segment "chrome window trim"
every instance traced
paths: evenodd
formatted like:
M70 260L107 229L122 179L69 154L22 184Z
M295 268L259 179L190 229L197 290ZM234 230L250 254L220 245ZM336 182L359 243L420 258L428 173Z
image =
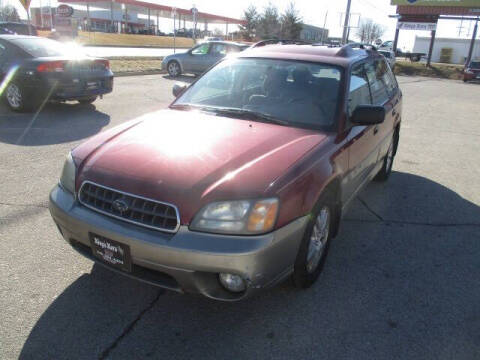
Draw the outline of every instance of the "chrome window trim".
M164 202L122 191L103 185L90 181L85 180L82 184L78 193L77 200L84 206L99 213L103 214L110 217L140 226L151 229L163 232L172 233L177 233L180 227L180 217L178 207L170 203ZM133 220L128 219L100 210L81 201L81 195L84 184L91 184L102 188L129 196L138 198L143 200L150 201L155 203L172 207L175 211L176 214L177 224L176 228L172 230L162 228L144 224Z

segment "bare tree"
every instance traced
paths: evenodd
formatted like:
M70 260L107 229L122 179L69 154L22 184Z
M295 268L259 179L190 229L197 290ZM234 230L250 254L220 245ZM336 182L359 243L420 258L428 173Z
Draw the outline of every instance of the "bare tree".
M365 19L360 22L360 26L357 30L356 34L362 43L366 43L371 44L377 39L381 38L385 32L385 28L381 25L374 22L370 19Z
M0 7L0 20L5 21L9 21L18 22L20 21L20 17L15 7L11 5L7 5Z
M251 4L244 12L243 19L245 23L239 26L241 35L244 39L248 41L252 40L256 36L257 28L259 20L259 15L255 6Z
M291 2L285 11L282 15L280 20L281 24L281 37L287 39L299 39L302 28L302 20L293 2Z

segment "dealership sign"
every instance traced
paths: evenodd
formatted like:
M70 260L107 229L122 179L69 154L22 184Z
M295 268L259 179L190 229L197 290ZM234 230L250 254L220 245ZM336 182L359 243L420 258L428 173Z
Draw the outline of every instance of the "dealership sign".
M437 24L436 23L416 22L398 22L397 24L397 28L401 30L408 30L427 31L435 31L437 26Z
M405 6L403 5L422 6L440 6L461 7L480 7L480 0L391 0L391 5L398 5Z
M56 14L59 16L64 17L71 17L73 14L74 10L71 6L64 4L57 6Z

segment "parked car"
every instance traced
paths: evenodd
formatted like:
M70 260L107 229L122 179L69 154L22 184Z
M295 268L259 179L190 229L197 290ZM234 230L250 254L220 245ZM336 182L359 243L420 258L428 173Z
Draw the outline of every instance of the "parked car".
M394 70L396 62L396 59L395 54L393 51L389 50L379 50L378 52L385 57L392 70Z
M248 48L248 45L233 42L217 41L212 42L205 42L196 46L184 53L173 54L165 57L162 62L162 69L166 69L170 76L175 77L186 73L201 74L228 54L240 52Z
M478 61L471 61L466 67L464 71L463 77L463 81L465 82L473 80L480 80L480 61L476 60Z
M111 92L113 87L113 74L110 69L108 60L86 56L80 53L75 53L74 49L67 47L56 41L39 37L12 35L0 35L0 81L7 80L2 94L10 108L15 111L33 111L44 101L58 101L77 100L83 104L94 102L98 97Z
M22 23L18 22L0 22L0 35L4 34L15 35L13 34L22 35L28 35L37 36L38 34L37 30L35 26Z
M373 179L384 181L389 178L399 141L402 110L402 95L394 75L380 54L374 50L305 45L274 45L255 48L225 59L188 87L178 85L174 87L176 99L167 110L156 111L94 136L68 154L59 183L50 193L50 212L62 236L81 254L115 271L175 291L200 293L210 298L228 301L240 300L264 288L270 287L291 276L298 287L305 288L313 284L323 268L330 243L337 233L342 215L360 190Z

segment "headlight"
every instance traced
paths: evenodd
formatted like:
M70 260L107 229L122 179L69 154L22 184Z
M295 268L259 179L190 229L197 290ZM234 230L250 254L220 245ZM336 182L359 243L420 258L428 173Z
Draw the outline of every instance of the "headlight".
M216 233L233 234L259 234L268 232L274 227L278 212L278 199L265 199L261 200L249 200L233 201L217 202L209 204L200 210L194 218L190 226L190 230Z
M73 194L75 193L75 185L76 167L72 157L71 153L69 153L66 158L64 164L60 180L60 183L63 188Z

